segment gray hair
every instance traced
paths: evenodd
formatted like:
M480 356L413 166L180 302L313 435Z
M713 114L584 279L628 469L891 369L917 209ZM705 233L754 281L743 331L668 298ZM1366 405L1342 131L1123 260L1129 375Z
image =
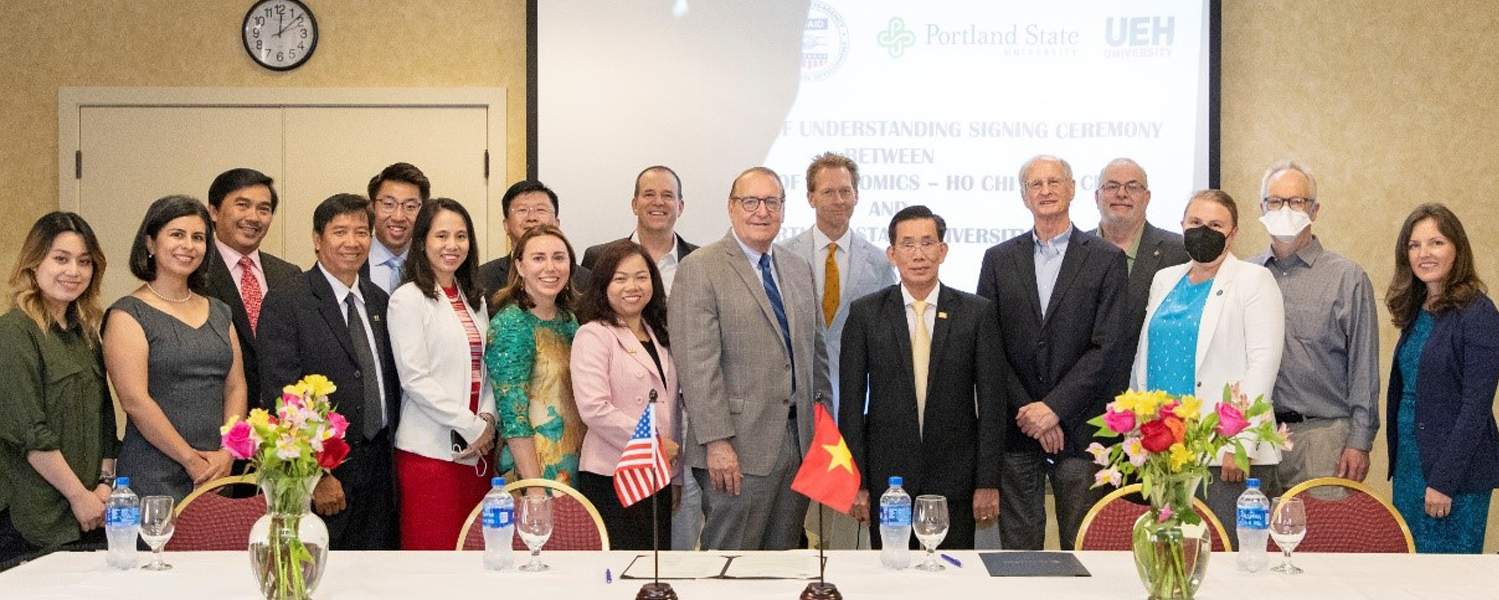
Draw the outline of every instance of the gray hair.
M1314 203L1317 199L1316 180L1307 167L1302 163L1292 160L1283 160L1270 164L1263 176L1260 196L1264 199L1268 194L1268 187L1272 179L1277 175L1286 171L1293 171L1301 174L1306 178L1308 185L1308 192Z
M1053 161L1058 163L1062 166L1064 173L1068 180L1073 180L1073 173L1070 164L1065 160L1052 155L1039 154L1029 159L1021 165L1018 174L1018 179L1023 193L1026 182L1026 174L1035 163L1043 161Z
M1120 157L1112 160L1105 164L1100 170L1098 176L1098 187L1102 187L1107 170L1116 166L1126 166L1133 167L1141 172L1141 183L1148 191L1148 176L1143 168L1135 161L1126 157Z

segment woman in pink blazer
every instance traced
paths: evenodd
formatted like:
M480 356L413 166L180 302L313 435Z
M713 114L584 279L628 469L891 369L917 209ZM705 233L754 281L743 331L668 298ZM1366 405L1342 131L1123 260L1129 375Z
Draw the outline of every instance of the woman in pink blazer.
M662 547L670 547L671 510L680 477L677 473L680 433L677 429L677 373L668 351L665 296L660 273L646 251L640 245L624 240L609 245L598 259L577 314L581 323L573 342L570 363L574 397L581 417L588 427L581 449L577 489L599 509L607 528L612 548L643 551L652 547L652 505L658 520L656 538ZM657 492L654 502L649 496L625 508L615 490L614 471L654 392L656 397L655 420L674 485Z

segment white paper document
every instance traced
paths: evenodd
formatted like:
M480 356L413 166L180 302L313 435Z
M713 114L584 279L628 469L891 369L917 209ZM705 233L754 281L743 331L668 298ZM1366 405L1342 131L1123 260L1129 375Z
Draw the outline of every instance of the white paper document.
M729 558L725 555L702 552L661 552L659 579L701 579L717 577L721 575ZM625 571L620 578L643 579L653 579L655 560L651 554L640 554Z
M783 552L767 552L735 556L722 576L726 578L785 579L814 579L818 576L819 566L817 553L809 551L787 551Z

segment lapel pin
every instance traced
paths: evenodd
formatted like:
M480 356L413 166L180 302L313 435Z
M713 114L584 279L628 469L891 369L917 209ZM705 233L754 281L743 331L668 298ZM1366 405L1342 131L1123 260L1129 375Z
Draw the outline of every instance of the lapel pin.
M371 315L371 319L372 321L377 322L381 320L380 315L376 314L375 315Z
M1153 256L1159 256L1160 252L1158 249L1153 252Z
M937 314L937 318L940 319L944 319L948 318L948 316L946 312L940 311Z
M1221 289L1216 292L1216 295L1221 296L1223 293L1223 289L1222 291Z

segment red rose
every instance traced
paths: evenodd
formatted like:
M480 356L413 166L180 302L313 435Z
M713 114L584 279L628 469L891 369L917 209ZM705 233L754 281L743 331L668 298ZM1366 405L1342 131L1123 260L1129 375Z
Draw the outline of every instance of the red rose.
M331 470L341 464L348 454L350 449L348 445L342 438L335 437L323 441L323 450L317 457L317 461L320 467Z
M1142 436L1141 443L1144 449L1150 452L1163 452L1176 442L1172 429L1161 419L1156 419L1143 424L1140 429Z
M1179 443L1184 441L1185 429L1185 424L1180 418L1173 415L1167 415L1161 419L1167 428L1171 431L1173 443Z

